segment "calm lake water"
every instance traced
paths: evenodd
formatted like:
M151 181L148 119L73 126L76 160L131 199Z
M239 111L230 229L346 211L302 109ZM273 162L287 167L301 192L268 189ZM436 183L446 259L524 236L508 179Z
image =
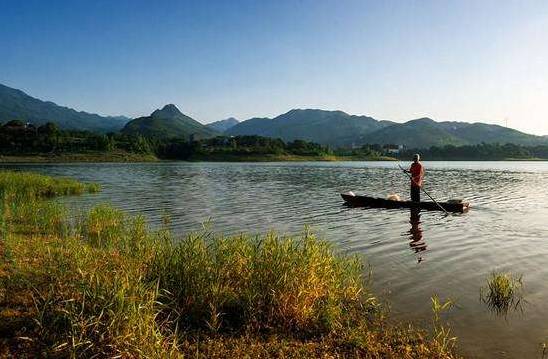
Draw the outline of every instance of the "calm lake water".
M411 219L409 210L357 209L344 207L339 193L351 190L357 193L385 196L392 192L408 197L408 181L392 162L352 162L314 163L194 163L6 165L2 166L76 178L101 183L103 190L100 194L61 199L75 208L86 208L98 202L109 202L132 213L144 213L157 225L165 213L170 214L175 232L181 234L200 229L202 223L211 219L216 230L227 234L241 232L259 233L272 229L287 233L298 233L308 224L322 237L337 244L342 251L363 254L372 267L374 290L390 303L394 317L428 325L432 316L430 299L433 294L452 299L458 304L445 318L458 338L462 354L474 357L541 357L541 343L548 341L548 162L426 162L426 189L437 199L463 198L470 201L473 207L468 213L444 217L441 213L422 212L419 219ZM523 274L526 303L521 311L501 317L491 312L480 300L480 289L493 269Z

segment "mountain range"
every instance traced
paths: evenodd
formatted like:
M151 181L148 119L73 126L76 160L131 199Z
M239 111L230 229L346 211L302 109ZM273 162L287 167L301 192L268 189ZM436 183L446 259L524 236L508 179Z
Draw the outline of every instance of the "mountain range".
M548 144L548 137L531 135L512 129L496 125L480 123L452 122L437 122L429 118L421 118L402 123L397 123L389 121L380 121L370 117L350 115L341 111L328 111L313 109L295 109L272 119L266 118L254 118L241 122L224 132L228 135L257 135L269 137L277 137L287 141L302 139L336 147L343 146L358 146L364 144L397 144L412 148L425 148L433 146L454 145L466 145L483 143L511 143L523 145L533 145Z
M456 145L471 145L483 143L498 143L502 144L509 143L531 146L535 145L548 144L547 138L543 136L537 136L528 134L509 128L497 125L481 123L449 122L437 122L429 118L422 118L390 126L380 130L367 134L360 138L360 142L365 143L392 144L400 144L414 148L425 148L433 146Z
M61 128L75 130L86 130L104 133L109 132L118 132L130 119L123 116L102 116L95 114L79 111L66 107L60 106L52 102L40 100L30 96L20 90L16 89L0 84L0 123L7 122L11 120L21 120L25 122L30 122L36 125L41 125L47 122L56 122Z
M202 124L188 116L183 114L174 104L169 104L160 109L156 110L149 116L137 118L127 123L121 131L123 134L134 135L138 134L149 137L172 138L183 138L188 139L192 136L199 138L213 137L220 134L220 133Z
M243 135L256 135L283 139L285 142L300 139L336 147L360 146L364 144L397 144L412 148L422 148L447 145L463 145L485 143L512 143L522 145L548 145L548 136L536 136L501 126L482 123L450 122L437 122L429 118L421 118L402 123L375 119L371 117L351 115L341 111L330 111L315 109L294 109L273 118L254 118L240 122L234 118L230 118L205 125L184 114L174 104L169 104L147 116L131 120L126 117L103 116L79 111L34 98L21 91L0 84L0 123L16 119L40 125L46 122L54 122L64 129L86 130L105 133L120 131L127 134L161 137L202 138L216 136L222 134L230 136Z

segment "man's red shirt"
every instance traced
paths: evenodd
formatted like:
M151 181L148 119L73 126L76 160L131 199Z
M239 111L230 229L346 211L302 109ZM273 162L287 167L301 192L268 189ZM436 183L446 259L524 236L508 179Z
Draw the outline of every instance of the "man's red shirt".
M411 185L414 187L422 187L423 183L424 171L423 165L419 162L413 162L411 166L409 171L410 171L412 179Z

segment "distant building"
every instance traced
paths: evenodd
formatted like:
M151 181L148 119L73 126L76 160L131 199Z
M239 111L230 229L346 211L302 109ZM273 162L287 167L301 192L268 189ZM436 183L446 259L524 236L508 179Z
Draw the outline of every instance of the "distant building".
M383 146L383 149L386 153L391 154L398 154L404 149L404 145L398 144L388 144Z

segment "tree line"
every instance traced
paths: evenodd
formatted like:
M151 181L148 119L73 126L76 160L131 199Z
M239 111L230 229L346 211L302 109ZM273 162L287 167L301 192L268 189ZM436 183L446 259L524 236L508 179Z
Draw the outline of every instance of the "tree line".
M534 158L548 159L548 145L526 146L511 144L485 143L475 145L453 146L455 145L435 146L425 149L405 149L397 153L386 151L390 146L375 144L367 144L357 148L343 148L333 149L328 146L302 140L287 142L279 139L257 136L241 136L231 137L221 136L212 138L192 140L177 138L151 138L138 135L127 135L120 133L101 134L85 131L62 130L54 123L47 123L38 127L15 119L0 126L0 155L18 155L79 153L91 151L108 152L117 150L140 154L154 155L162 159L186 160L196 158L232 156L294 155L299 156L324 156L329 155L363 157L376 157L384 155L406 159L411 158L414 153L420 153L425 160L483 160L528 159Z
M176 138L151 138L138 135L127 135L119 133L98 134L93 132L83 131L61 130L55 123L47 123L41 126L36 126L15 120L6 123L0 126L0 154L7 155L19 155L77 153L93 151L106 152L118 150L141 154L151 154L164 159L176 159L183 160L200 157L229 155L234 156L287 155L310 156L322 156L332 154L332 150L325 146L302 140L297 140L286 143L280 139L276 139L258 136L243 136L229 137L221 136L213 138L191 140Z
M517 159L548 159L548 145L525 146L508 143L504 144L494 143L480 143L482 144L457 146L452 145L440 146L433 146L427 149L405 149L396 155L401 159L409 159L416 153L420 153L423 160L494 160Z

